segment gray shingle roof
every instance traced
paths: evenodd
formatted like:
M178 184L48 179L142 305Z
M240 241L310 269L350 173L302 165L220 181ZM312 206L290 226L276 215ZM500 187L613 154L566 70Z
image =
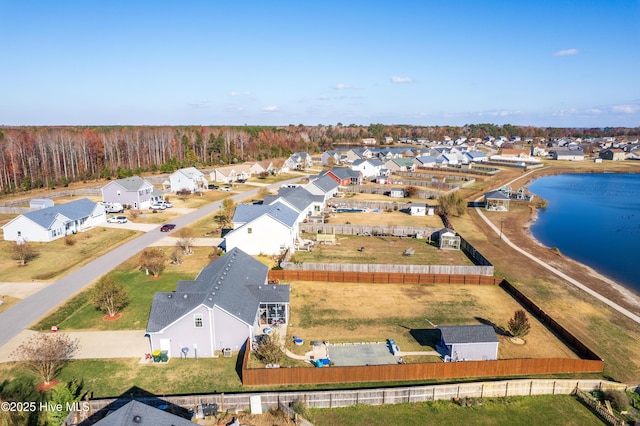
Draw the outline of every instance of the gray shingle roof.
M238 248L234 248L220 258L206 266L199 274L194 281L178 281L176 293L155 293L147 326L147 332L159 332L200 305L204 305L210 308L217 306L235 316L248 324L253 324L260 302L288 302L290 290L289 285L266 285L267 279L268 267L247 254Z
M71 220L78 220L90 216L97 204L94 202L86 198L82 198L71 202L29 212L28 212L23 215L47 230L54 221L56 216L60 214Z
M138 176L131 176L133 177L124 178L113 181L128 191L136 191L146 187L151 184L146 181Z
M443 340L446 344L477 343L498 342L497 336L493 327L489 325L466 325L464 326L439 326L436 328L441 331Z
M281 188L279 191L279 195L299 211L303 211L305 209L314 202L324 202L324 197L319 195L315 195L311 193L302 187L297 187L293 188Z
M268 215L278 221L290 227L294 226L298 217L298 212L295 211L281 202L276 202L273 204L263 204L259 205L247 204L237 204L232 221L233 223L240 224L248 223L263 215Z
M484 195L485 199L502 200L508 200L510 199L506 194L499 190L494 190L489 192L488 192Z
M326 193L330 192L339 186L338 182L328 176L324 175L325 176L320 177L309 184L314 185Z
M195 425L191 421L140 402L134 400L129 402L125 405L94 424L96 426L126 426L130 425L141 426L154 426L163 425L186 426Z

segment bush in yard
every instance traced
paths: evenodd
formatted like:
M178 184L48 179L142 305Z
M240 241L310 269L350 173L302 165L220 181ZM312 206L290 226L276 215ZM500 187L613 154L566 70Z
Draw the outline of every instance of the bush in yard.
M13 259L19 261L20 266L26 266L27 262L37 257L38 253L36 249L28 242L13 242L7 249Z
M75 245L76 241L74 236L72 235L66 235L64 238L65 245L70 246L71 246Z
M284 358L284 353L281 348L279 342L279 338L277 333L273 333L272 335L265 335L260 342L256 351L256 355L259 360L265 364L280 364Z
M121 284L116 282L115 278L111 275L104 275L98 282L92 290L92 300L95 307L110 317L116 316L129 302L127 292Z
M530 324L527 316L524 310L516 310L513 318L509 320L508 324L508 328L513 337L520 338L525 336L529 333L530 329Z
M609 400L611 404L613 409L619 412L623 411L627 411L631 405L631 399L624 391L608 390L604 391L604 399Z

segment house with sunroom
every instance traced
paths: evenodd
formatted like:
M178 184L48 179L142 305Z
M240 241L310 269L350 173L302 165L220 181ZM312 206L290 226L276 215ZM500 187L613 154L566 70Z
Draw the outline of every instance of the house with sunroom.
M106 203L118 203L124 206L129 206L133 209L140 209L147 208L152 204L162 199L163 192L155 187L148 181L138 176L131 177L120 179L110 182L101 189L102 195L102 201Z
M82 198L71 202L35 210L20 215L3 226L4 239L9 241L24 242L49 242L63 237L67 235L85 231L94 226L106 221L106 214L103 206L86 198Z
M282 284L274 285L267 282L268 267L238 248L234 248L205 267L194 280L184 280L178 281L175 292L155 292L148 320L145 336L150 340L150 353L156 350L167 351L168 357L185 355L190 358L214 357L216 352L227 348L233 351L240 350L248 340L261 333L264 327L288 323L289 314L290 286Z
M228 251L234 248L238 248L251 255L277 255L287 250L293 251L298 234L299 212L282 202L277 201L273 204L237 204L232 220L233 229L224 236L224 248Z

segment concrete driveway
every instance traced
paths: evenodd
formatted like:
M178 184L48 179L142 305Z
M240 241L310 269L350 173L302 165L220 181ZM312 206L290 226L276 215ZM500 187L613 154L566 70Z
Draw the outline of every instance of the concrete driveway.
M148 338L144 337L146 331L142 330L129 330L125 331L86 331L70 332L66 333L70 338L79 340L79 350L74 359L95 359L118 358L143 358L145 354L150 352L150 346ZM12 361L11 354L21 344L39 333L35 331L27 330L23 330L6 344L0 347L0 362L7 362Z

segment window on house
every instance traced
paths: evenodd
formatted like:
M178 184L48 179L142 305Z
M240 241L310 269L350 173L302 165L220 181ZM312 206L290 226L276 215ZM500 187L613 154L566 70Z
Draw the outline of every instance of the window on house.
M197 328L202 328L203 326L203 318L202 314L194 314L194 326Z
M252 228L248 228L248 230L247 228L248 234L252 234Z

